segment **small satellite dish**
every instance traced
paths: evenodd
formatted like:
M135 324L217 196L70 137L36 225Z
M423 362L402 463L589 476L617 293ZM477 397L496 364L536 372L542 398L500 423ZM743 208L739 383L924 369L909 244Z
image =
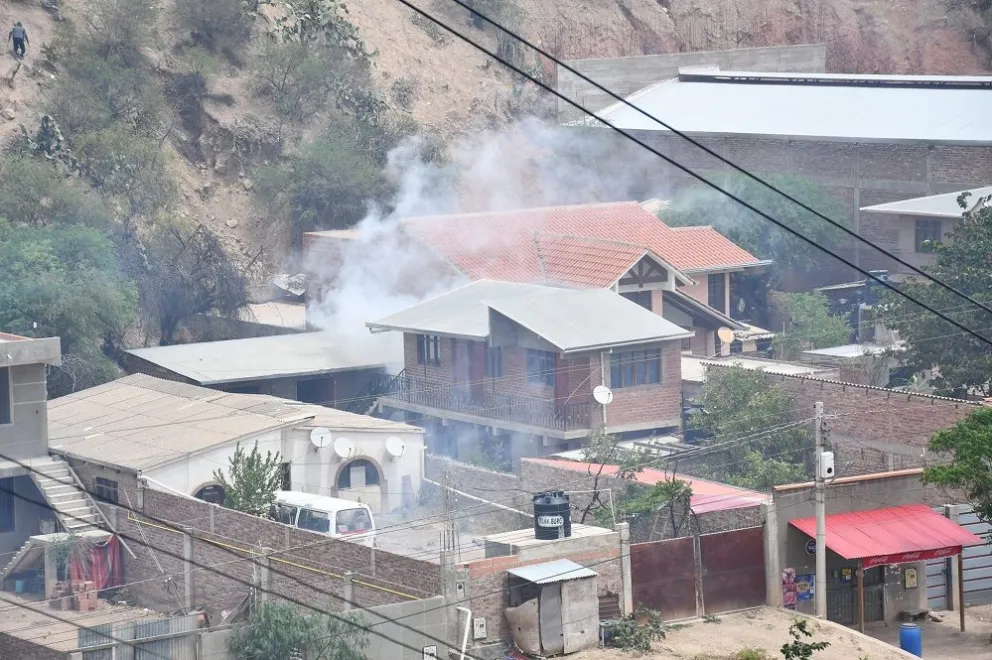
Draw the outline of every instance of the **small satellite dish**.
M727 343L731 343L734 341L735 337L733 330L727 327L722 327L717 330L717 335L722 342Z
M612 402L614 396L612 390L604 385L598 385L593 390L593 396L595 401L603 405L607 405Z
M330 430L325 427L317 427L312 430L310 434L310 440L314 447L321 449L330 445L332 439Z
M333 448L335 453L339 458L344 459L348 458L354 453L355 447L354 443L350 440L344 437L336 437L333 442Z
M402 456L405 450L405 444L401 438L394 436L392 436L386 439L386 452L393 458L398 458Z

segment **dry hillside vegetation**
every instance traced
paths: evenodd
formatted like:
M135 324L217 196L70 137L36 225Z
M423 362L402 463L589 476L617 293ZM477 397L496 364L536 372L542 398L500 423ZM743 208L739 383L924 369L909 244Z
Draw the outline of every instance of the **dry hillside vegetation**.
M285 207L295 203L284 197L267 206L259 203L256 170L282 161L326 131L328 119L335 114L331 98L291 120L274 109L273 98L259 93L259 62L266 62L283 5L260 5L258 15L236 35L227 16L212 16L213 26L224 33L220 40L191 29L191 15L225 3L208 0L167 0L155 6L154 31L142 49L151 72L158 78L170 107L160 130L162 147L178 185L177 210L182 218L208 226L243 263L255 259L271 270L292 252L298 231L286 231ZM483 13L498 5L502 19L519 27L526 36L563 58L623 56L693 50L820 42L828 44L828 66L831 71L941 73L979 73L989 61L977 0L866 1L862 0L546 0L472 0ZM347 15L374 57L369 79L389 108L397 135L422 131L448 140L507 123L522 115L547 112L551 104L534 90L518 85L500 66L394 0L367 0L347 4ZM1 129L10 138L21 120L32 130L43 111L50 108L51 91L62 71L59 61L47 62L44 54L60 32L84 20L87 10L85 0L62 0L63 24L35 0L0 0L0 21L24 20L31 38L28 57L12 86L0 85ZM468 14L449 0L420 0L420 5L491 48L499 45L493 29L474 26ZM525 53L517 56L525 67L553 81L553 67ZM375 185L357 188L355 195L382 195ZM296 229L328 222L324 217ZM334 222L354 219L354 214L334 218ZM0 70L10 74L12 58ZM401 126L404 116L417 122Z

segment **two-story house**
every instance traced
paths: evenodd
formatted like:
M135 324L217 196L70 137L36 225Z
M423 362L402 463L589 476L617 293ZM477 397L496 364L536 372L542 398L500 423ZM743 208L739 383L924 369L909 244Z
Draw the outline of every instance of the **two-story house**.
M715 331L724 326L753 339L752 327L738 321L734 295L735 276L767 265L710 227L670 228L638 202L616 202L402 219L388 239L402 248L410 276L398 278L408 290L403 293L417 295L417 287L437 287L438 282L460 282L484 279L570 287L610 289L691 332L682 344L696 355L714 355L722 349ZM304 239L308 272L307 303L314 306L333 294L338 267L350 258L375 259L377 237L362 236L361 230L337 230L308 233Z
M681 414L681 341L693 334L607 288L575 289L510 282L479 280L367 324L373 332L403 332L405 369L391 379L379 404L384 412L426 427L430 450L467 459L481 446L497 445L508 458L551 453L577 447L599 429L622 435L642 435L679 427ZM593 396L598 385L610 388L606 405Z

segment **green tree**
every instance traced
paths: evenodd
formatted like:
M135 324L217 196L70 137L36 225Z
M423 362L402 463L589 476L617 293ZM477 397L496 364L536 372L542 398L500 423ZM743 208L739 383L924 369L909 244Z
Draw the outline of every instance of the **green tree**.
M287 660L300 657L304 660L369 660L364 652L368 642L368 633L361 626L361 620L354 615L342 614L338 618L317 614L309 615L288 604L266 602L254 608L247 623L235 628L227 646L237 660Z
M0 156L0 216L13 225L57 226L78 225L105 230L113 227L114 219L105 202L76 178L68 177L43 158L35 158L22 154Z
M226 475L219 469L214 471L214 477L224 490L224 507L259 516L268 517L269 509L275 498L275 493L280 487L282 479L280 454L267 451L264 456L260 453L257 440L251 452L247 454L239 442L233 455L229 459L229 467Z
M768 376L762 372L735 365L728 367L715 367L707 370L705 382L695 400L704 411L692 414L689 424L712 435L703 445L711 447L703 462L694 467L695 473L739 486L765 491L775 485L801 480L808 474L808 462L813 443L810 432L800 426L789 426L795 406L792 398L785 389L772 383Z
M785 324L783 331L777 334L773 341L773 348L780 359L798 359L803 351L845 344L849 342L852 332L846 315L830 315L829 302L825 295L818 293L777 293L773 297Z
M818 248L789 233L722 194L702 185L687 188L673 199L672 204L662 211L661 216L666 223L677 226L711 225L743 248L762 259L773 259L777 270L792 269L803 272L815 269L821 261L822 254ZM832 248L838 244L842 233L817 216L804 210L775 192L741 174L733 173L716 178L715 183L767 214L812 240L815 245ZM848 222L843 209L829 192L811 181L791 175L770 175L763 178L837 222Z
M978 409L952 427L938 431L933 436L928 444L928 451L936 453L949 462L928 466L924 472L924 483L964 491L980 520L992 523L992 408L983 407ZM992 541L992 536L987 540Z
M119 370L107 353L119 344L120 339L135 317L136 293L133 285L122 277L118 270L114 246L107 237L94 229L77 226L49 227L14 227L0 223L0 271L5 275L0 280L0 330L33 337L59 336L66 365L64 371L54 371L50 380L50 395L56 396L111 380L119 375Z
M878 319L887 327L898 331L901 339L907 342L907 350L901 356L916 372L937 369L938 375L932 381L940 393L960 396L974 394L986 397L992 395L992 352L988 344L969 335L920 306L893 292L885 291L882 297ZM992 248L992 207L988 198L975 200L963 194L959 199L963 214L957 222L950 240L932 245L935 261L923 270L988 306L992 307L992 270L988 267ZM920 278L911 277L898 284L899 290L992 340L992 315L971 304L942 288Z

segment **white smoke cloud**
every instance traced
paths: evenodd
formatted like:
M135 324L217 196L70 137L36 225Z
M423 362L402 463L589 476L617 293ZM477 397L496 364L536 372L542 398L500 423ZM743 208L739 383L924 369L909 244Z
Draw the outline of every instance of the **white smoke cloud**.
M386 173L398 187L390 212L375 207L355 228L335 263L318 263L311 257L306 265L307 272L334 282L321 300L309 302L308 323L338 335L349 348L383 361L394 369L402 365L402 339L397 333L371 334L364 323L378 319L468 282L461 274L427 267L437 261L422 247L407 242L398 225L404 218L597 202L638 200L657 196L667 190L656 157L643 150L620 143L600 129L581 131L532 118L508 127L449 144L450 160L445 165L427 164L419 159L421 143L415 138L404 142L389 155ZM502 239L498 225L490 231L459 238L479 251Z

